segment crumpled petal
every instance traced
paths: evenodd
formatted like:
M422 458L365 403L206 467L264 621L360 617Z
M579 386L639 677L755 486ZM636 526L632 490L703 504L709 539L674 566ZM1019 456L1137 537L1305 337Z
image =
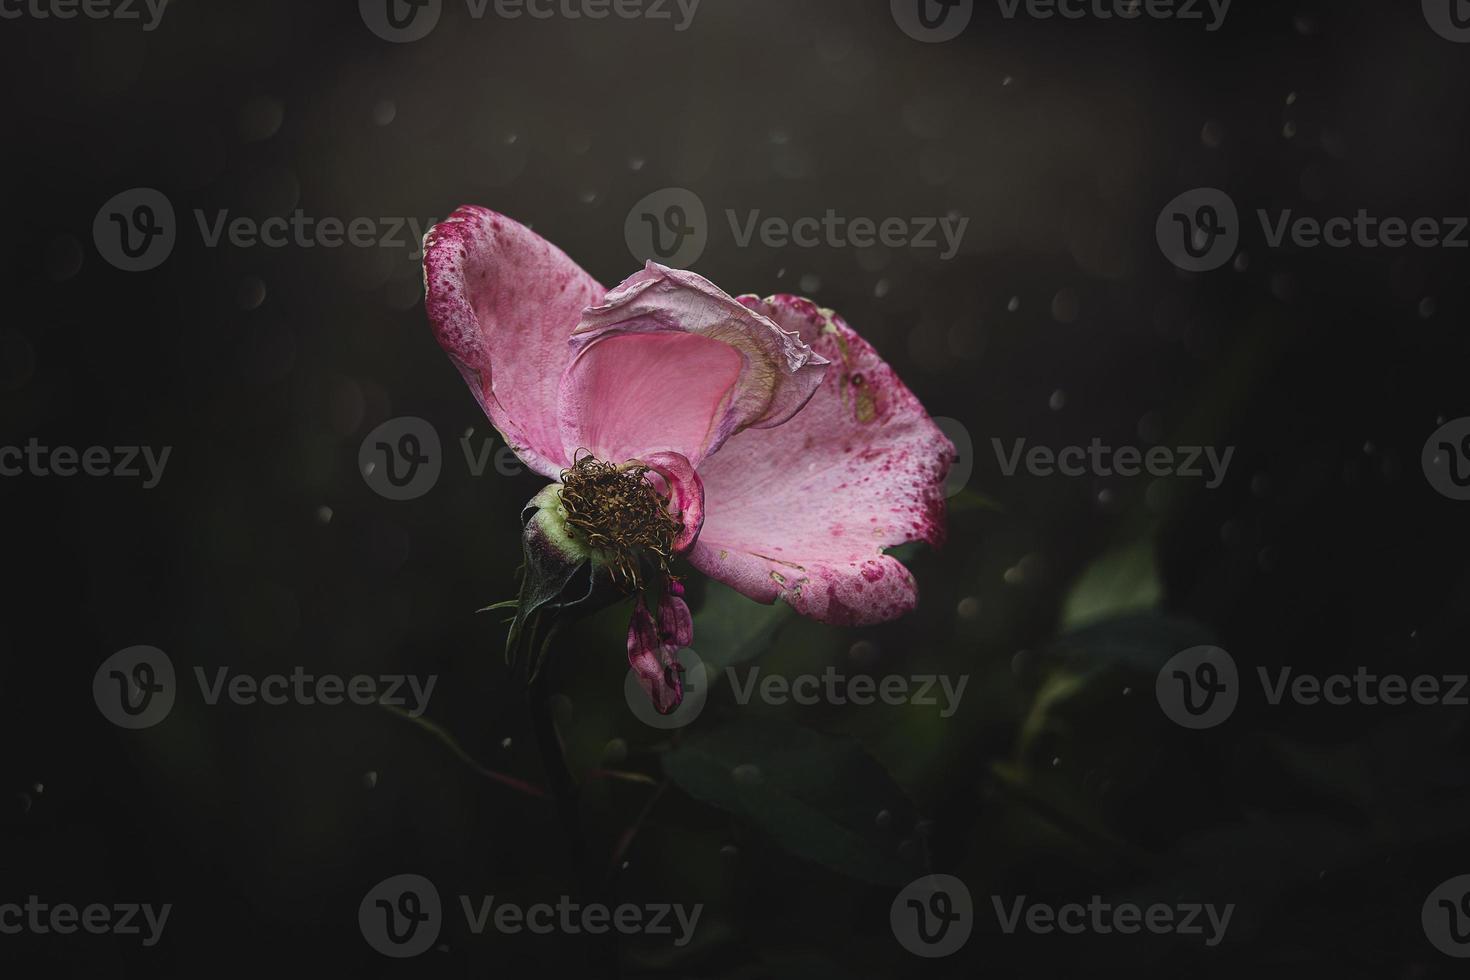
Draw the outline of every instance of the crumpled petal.
M911 573L882 549L919 539L938 547L946 532L944 483L956 452L916 398L874 350L835 315L800 297L776 296L766 300L743 296L741 301L799 336L834 365L805 409L784 426L741 432L699 468L706 495L705 527L689 558L698 569L762 603L782 598L800 613L824 622L843 625L868 625L897 617L914 608L918 593Z
M683 529L674 542L674 554L683 554L693 546L701 533L704 517L704 496L703 483L689 460L679 453L649 453L638 459L659 477L664 485L658 488L668 495L671 508L682 524Z
M695 274L651 264L608 294L601 304L586 311L571 338L575 354L561 381L559 422L564 456L572 457L583 449L600 458L619 462L659 451L678 452L696 467L734 434L746 429L778 426L800 411L820 385L828 364L797 337Z
M683 666L677 661L677 653L691 643L693 638L692 614L684 600L671 589L660 601L657 619L650 613L640 593L630 623L627 643L629 664L639 679L640 685L658 712L668 714L675 710L683 700Z
M514 220L480 207L462 207L426 235L424 254L426 309L436 335L493 424L527 466L552 480L571 463L557 428L558 384L572 355L568 340L584 309L601 301L605 290L563 252Z

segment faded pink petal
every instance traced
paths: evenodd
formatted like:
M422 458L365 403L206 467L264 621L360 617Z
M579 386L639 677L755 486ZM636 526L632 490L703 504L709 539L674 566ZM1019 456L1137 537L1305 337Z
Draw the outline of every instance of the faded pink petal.
M561 381L559 421L564 456L584 449L598 458L621 461L660 451L678 452L696 467L736 432L779 425L801 410L819 386L828 364L794 334L783 331L773 320L751 310L698 275L651 264L609 293L600 305L586 310L570 341L576 353Z
M661 642L678 650L688 647L693 641L694 630L691 612L683 599L671 590L664 595L659 603L658 618L658 629Z
M650 613L640 593L630 623L627 643L629 664L637 676L640 684L657 711L666 715L677 708L683 697L682 665L677 661L677 652L692 643L693 633L692 615L683 599L669 591L660 602L657 620Z
M760 602L784 599L800 613L827 623L862 626L892 619L912 609L918 596L909 570L882 550L917 539L938 546L944 538L944 483L956 451L894 371L841 319L801 298L779 295L766 301L744 296L741 301L788 329L833 363L817 393L800 413L783 427L745 430L699 467L706 495L704 530L690 557L695 567Z
M645 454L639 460L658 476L663 485L658 488L668 495L671 508L683 525L683 530L674 542L674 553L682 554L692 547L698 538L703 526L704 502L703 483L688 459L679 453L666 453Z
M557 400L560 379L573 354L568 341L583 309L601 301L605 290L560 250L512 219L480 207L463 207L429 232L425 244L426 308L438 340L454 362L492 423L529 467L553 480L570 462L557 428Z

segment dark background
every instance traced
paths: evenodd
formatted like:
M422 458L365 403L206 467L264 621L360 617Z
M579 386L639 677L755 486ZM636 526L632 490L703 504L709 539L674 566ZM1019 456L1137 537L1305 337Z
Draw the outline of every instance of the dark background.
M985 2L962 39L931 47L906 38L878 0L705 0L688 32L648 21L471 21L455 2L427 40L390 46L367 31L353 3L175 1L154 33L112 22L3 20L5 313L0 326L0 444L173 446L164 481L0 479L0 531L7 570L0 706L0 901L173 903L162 944L145 951L130 937L0 937L6 970L39 957L51 976L257 976L264 970L497 977L609 959L572 941L468 934L451 914L438 950L402 964L373 953L357 930L357 903L383 877L426 874L443 893L551 901L574 886L552 808L479 776L437 739L378 708L206 706L188 684L168 721L141 733L113 728L91 701L91 676L107 655L139 643L165 649L179 669L438 675L428 715L484 767L542 781L519 681L502 664L503 625L475 609L514 595L520 506L544 481L467 473L456 438L493 433L425 325L418 260L405 249L205 248L191 212L433 218L477 202L529 223L608 285L635 270L622 229L632 203L665 186L694 189L712 211L712 242L695 269L732 292L808 292L870 339L935 415L959 419L975 441L974 472L943 551L912 553L922 604L899 624L848 631L781 619L760 640L767 669L970 674L970 689L953 720L899 707L740 708L719 688L699 723L755 718L854 736L903 789L914 811L864 824L875 845L965 880L977 900L977 931L960 954L930 964L903 951L887 927L896 885L856 880L794 854L766 828L669 787L657 798L612 885L620 900L705 902L698 941L683 952L630 940L618 955L625 976L1283 976L1310 969L1373 979L1456 976L1419 925L1425 895L1470 868L1467 708L1271 707L1251 687L1227 725L1194 733L1168 723L1151 695L1158 665L1192 642L1219 642L1241 665L1442 674L1466 669L1468 505L1438 495L1420 472L1420 449L1440 422L1469 414L1466 252L1441 249L1268 249L1249 218L1240 267L1186 276L1159 254L1153 224L1166 201L1198 185L1226 189L1242 209L1413 217L1467 215L1469 48L1435 36L1415 4L1237 2L1216 34L1196 22L1004 19ZM607 764L659 780L667 738L641 726L623 702L622 608L579 628L559 655L556 706L575 771ZM1082 902L1095 893L1117 899L1236 903L1236 918L1220 948L1168 937L1004 936L987 896ZM1084 445L1095 436L1113 444L1238 446L1226 483L1004 477L989 440ZM723 209L782 215L969 216L963 252L737 248ZM371 492L356 469L363 436L400 414L427 418L445 438L445 476L423 500L392 504ZM103 201L137 185L161 189L180 213L179 245L159 269L130 275L102 261L90 230ZM591 852L603 861L656 788L590 777L583 818ZM1079 605L1098 613L1089 632L1072 630Z

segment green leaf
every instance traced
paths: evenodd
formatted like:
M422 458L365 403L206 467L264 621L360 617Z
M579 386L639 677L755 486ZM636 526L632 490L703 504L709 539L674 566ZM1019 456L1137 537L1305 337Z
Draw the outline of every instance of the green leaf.
M1151 537L1143 537L1127 545L1104 554L1087 567L1068 595L1063 612L1063 629L1074 630L1098 621L1132 613L1144 612L1157 608L1163 593Z
M1190 647L1215 643L1218 639L1211 630L1193 619L1154 612L1142 612L1104 619L1063 634L1050 643L1046 651L1055 657L1065 657L1071 673L1086 675L1090 680L1098 673L1125 670L1150 680L1169 658Z
M711 580L708 584L704 602L694 617L694 648L712 674L722 674L726 668L752 659L766 651L782 627L793 618L794 612L781 600L770 606L754 602L727 586Z
M904 884L925 872L917 842L900 852L902 836L915 821L911 805L893 779L851 738L823 734L774 719L748 719L690 736L663 756L666 775L694 798L750 821L786 851L854 879L885 884ZM886 810L889 818L880 829L878 815Z
M982 512L1005 513L1005 507L994 499L977 491L968 488L948 499L947 504L947 512L952 515L975 512Z

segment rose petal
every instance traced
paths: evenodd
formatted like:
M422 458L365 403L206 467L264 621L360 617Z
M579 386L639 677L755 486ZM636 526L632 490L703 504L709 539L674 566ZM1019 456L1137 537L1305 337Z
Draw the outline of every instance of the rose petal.
M682 666L675 655L692 640L692 617L682 599L667 594L660 606L658 622L653 618L640 594L630 621L627 643L629 664L656 710L663 714L669 714L679 706L683 697Z
M780 425L803 407L818 387L828 364L791 333L751 310L698 275L651 264L608 294L600 305L587 310L571 339L576 353L562 380L559 411L563 453L572 458L580 449L616 463L662 450L678 452L696 466L739 430Z
M672 648L676 652L689 646L693 641L694 631L691 612L685 601L674 592L670 591L665 593L660 601L658 613L658 629L660 640L663 644Z
M639 459L663 480L664 485L661 489L669 495L671 506L683 525L683 530L674 542L674 552L681 555L694 545L703 529L704 493L702 481L687 458L677 453L646 454Z
M558 431L556 410L559 382L572 355L568 340L583 309L602 300L605 290L560 250L515 221L481 207L462 207L425 237L426 310L438 340L454 362L492 423L530 469L554 479L570 464Z
M783 427L742 432L699 468L706 495L705 526L690 558L697 568L759 602L782 598L803 614L831 624L864 625L889 620L911 610L918 598L911 573L882 550L916 539L938 546L944 538L944 482L956 452L914 396L870 346L836 316L803 299L781 295L767 300L741 299L801 338L835 364L806 408Z

